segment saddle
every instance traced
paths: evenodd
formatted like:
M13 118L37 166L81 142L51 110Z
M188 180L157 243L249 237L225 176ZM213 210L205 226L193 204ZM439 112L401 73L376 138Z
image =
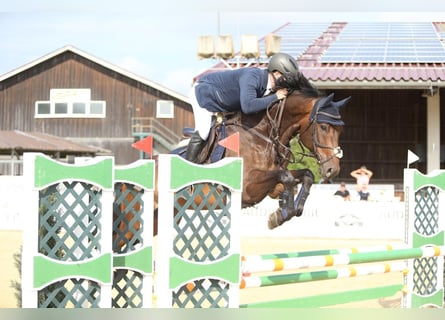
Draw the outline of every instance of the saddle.
M226 148L220 145L219 142L227 137L227 133L226 126L241 122L241 112L235 112L225 113L219 112L214 115L212 119L212 123L209 135L207 142L198 158L198 163L213 163L218 161L224 158Z

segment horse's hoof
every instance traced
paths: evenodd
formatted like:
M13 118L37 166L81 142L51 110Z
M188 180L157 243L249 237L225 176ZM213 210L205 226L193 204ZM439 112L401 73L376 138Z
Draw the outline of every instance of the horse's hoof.
M303 213L304 209L303 207L299 207L298 209L297 207L296 213L296 217L300 217Z
M269 216L268 225L269 229L273 229L279 226L284 222L282 218L281 209L282 208L279 208Z

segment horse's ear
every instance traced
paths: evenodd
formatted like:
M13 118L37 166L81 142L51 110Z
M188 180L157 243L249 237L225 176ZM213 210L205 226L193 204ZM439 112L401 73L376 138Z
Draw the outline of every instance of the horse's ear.
M351 98L351 96L348 97L342 100L335 102L335 106L338 108L340 108L344 106L348 103Z
M319 101L319 108L324 108L332 104L333 103L334 93L331 93L330 95L322 97Z
M334 93L332 93L327 96L325 104L326 104L330 103L333 99L334 97Z

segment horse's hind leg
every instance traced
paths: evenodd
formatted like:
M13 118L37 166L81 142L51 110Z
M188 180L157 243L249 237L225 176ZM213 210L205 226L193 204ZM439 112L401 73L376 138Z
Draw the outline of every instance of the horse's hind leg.
M273 213L269 217L268 225L270 229L276 228L293 217L302 215L305 203L309 194L314 178L314 177L311 171L307 169L301 170L294 170L290 171L292 175L296 180L298 182L302 182L300 190L295 200L294 201L293 185L290 189L288 184L284 191L280 195L279 208Z

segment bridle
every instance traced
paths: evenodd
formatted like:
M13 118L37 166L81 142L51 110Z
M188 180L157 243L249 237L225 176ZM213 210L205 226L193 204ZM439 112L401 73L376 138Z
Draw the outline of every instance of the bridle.
M326 112L320 111L320 104L318 99L314 106L314 109L311 114L310 120L304 130L300 131L296 138L301 150L295 153L301 156L298 160L295 157L290 148L282 143L279 138L281 122L286 99L285 98L279 102L278 109L273 118L270 114L268 107L267 110L267 115L271 125L271 129L268 140L272 142L275 147L281 163L287 162L292 163L298 163L302 161L304 157L308 157L315 158L320 166L336 157L340 159L343 157L343 152L340 146L332 147L324 145L319 142L318 136L315 124L320 123L317 116L321 115L338 120L339 118ZM301 140L301 136L312 127L313 152L308 153L303 151L307 149ZM317 150L318 148L332 150L332 155L324 160L323 161L321 156Z
M316 126L316 124L320 124L318 117L319 115L323 115L330 118L338 120L341 118L333 115L319 110L320 108L319 100L314 104L315 112L313 110L308 124L304 130L299 133L297 140L302 150L304 150L304 146L302 142L300 137L312 126L312 132L313 150L315 151L310 154L302 153L302 159L304 156L316 158L319 165L323 164L330 161L331 159L336 158L341 159L343 156L343 151L340 146L334 147L327 146L320 143L318 137ZM321 155L317 151L318 148L331 150L333 155L321 161Z
M314 116L310 120L304 130L297 134L296 139L302 151L295 152L300 156L297 160L290 147L284 144L280 140L280 130L286 99L286 97L279 102L276 113L272 116L270 112L271 107L275 105L273 102L266 110L267 117L271 127L268 137L259 132L255 129L247 126L241 123L232 123L239 126L240 126L247 131L265 141L274 147L277 153L280 165L287 163L298 163L302 161L304 157L315 158L320 165L325 163L336 157L340 159L343 155L343 152L340 146L334 147L326 146L320 143L318 137L316 127L316 123L318 123L318 115L322 114L326 116L333 117L332 115L319 111L320 105L317 100L313 108L316 108L315 112L313 111ZM313 127L312 134L313 147L314 151L309 153L303 151L308 148L306 148L301 140L300 136ZM323 161L321 155L317 152L317 148L332 150L332 155Z

